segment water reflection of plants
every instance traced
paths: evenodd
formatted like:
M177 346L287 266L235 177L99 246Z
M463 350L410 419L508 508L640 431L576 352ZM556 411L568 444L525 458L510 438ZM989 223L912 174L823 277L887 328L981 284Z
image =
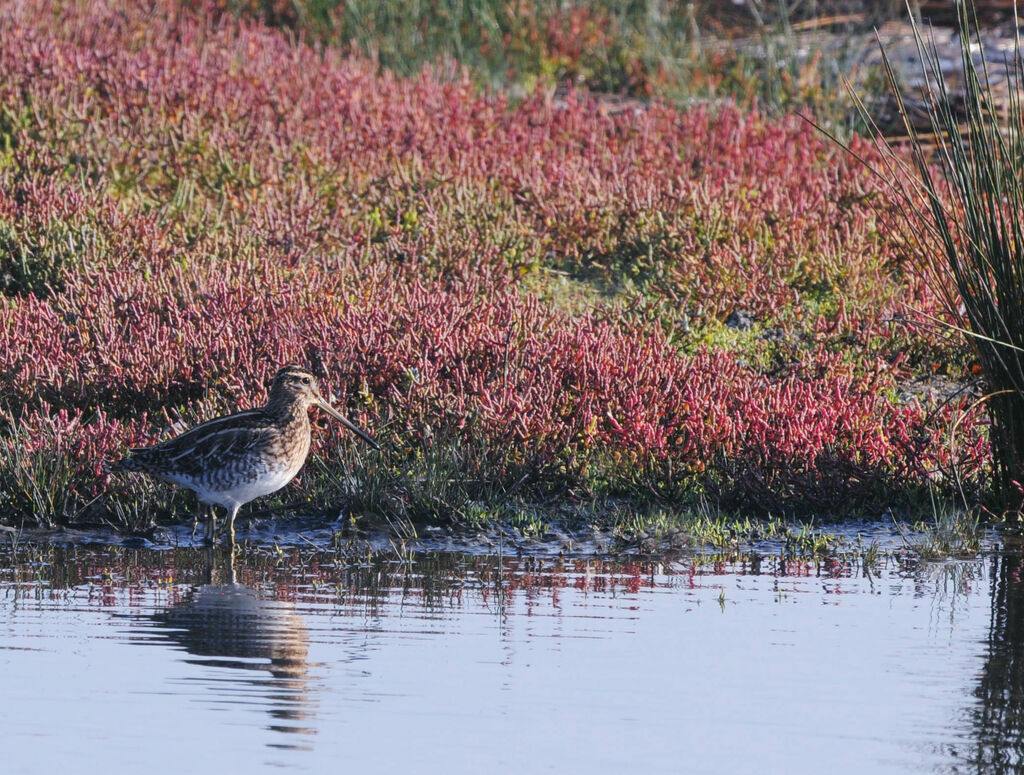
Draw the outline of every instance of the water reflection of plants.
M991 563L990 572L993 594L989 633L984 648L984 662L974 694L978 702L968 712L973 732L973 742L965 750L958 747L957 755L964 763L963 772L1009 773L1019 771L1024 761L1024 661L1021 657L1024 652L1024 566L1018 541L1014 541L1009 550Z
M850 540L830 553L797 552L791 548L775 552L767 541L759 549L728 546L719 551L671 551L655 555L606 559L601 557L474 555L443 552L393 553L354 543L342 549L281 549L270 551L256 547L238 547L234 553L234 575L230 578L218 570L231 562L232 555L218 550L214 563L210 549L144 550L113 546L90 548L81 547L25 546L6 552L1 579L10 593L28 599L55 594L85 595L101 606L125 596L153 596L161 609L194 609L197 590L208 589L220 594L235 584L242 592L238 609L243 615L251 597L288 604L289 610L272 611L271 619L332 610L399 604L411 595L427 606L457 604L463 595L529 595L567 587L596 592L631 591L698 578L728 575L811 576L835 578L878 575L884 572L906 577L922 577L932 565L904 551L878 549L877 543Z

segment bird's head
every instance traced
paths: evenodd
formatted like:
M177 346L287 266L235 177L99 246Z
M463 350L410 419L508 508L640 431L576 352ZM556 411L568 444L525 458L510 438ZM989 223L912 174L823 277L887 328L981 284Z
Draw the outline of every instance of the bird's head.
M326 399L321 395L317 378L308 370L299 366L287 365L278 370L271 383L270 389L269 404L284 402L290 403L299 402L305 407L317 406L376 449L381 448L374 438L332 407Z

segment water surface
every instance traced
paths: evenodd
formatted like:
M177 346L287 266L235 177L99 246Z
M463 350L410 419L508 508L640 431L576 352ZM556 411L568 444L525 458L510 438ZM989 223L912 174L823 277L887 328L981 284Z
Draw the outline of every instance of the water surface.
M9 552L0 558L0 715L6 772L258 771L698 773L793 772L1015 772L1024 748L1024 634L1020 554L1010 549L967 561L912 562L891 556L866 567L857 560L787 561L777 556L678 556L659 560L472 556L446 553L338 555L312 550L249 551L230 562L224 552L192 549L156 551L70 546Z

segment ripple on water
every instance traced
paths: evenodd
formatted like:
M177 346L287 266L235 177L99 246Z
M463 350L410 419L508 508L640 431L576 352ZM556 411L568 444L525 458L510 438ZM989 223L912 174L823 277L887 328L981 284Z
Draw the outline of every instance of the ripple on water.
M906 564L890 556L868 568L848 559L797 561L770 554L727 557L683 556L653 560L426 553L400 556L369 553L356 561L308 549L241 553L231 566L222 552L65 546L45 548L32 557L7 555L0 579L0 715L11 772L149 769L336 768L392 772L562 769L593 772L852 771L887 772L952 771L969 763L1020 761L1024 670L1015 656L1024 644L1019 555L997 552L972 561Z

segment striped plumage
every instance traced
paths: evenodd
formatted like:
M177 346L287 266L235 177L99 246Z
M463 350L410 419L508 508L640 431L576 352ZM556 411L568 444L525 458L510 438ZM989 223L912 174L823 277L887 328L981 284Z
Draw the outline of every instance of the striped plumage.
M286 366L278 371L272 382L267 403L264 407L240 412L206 422L176 437L151 447L132 449L129 456L112 464L109 471L143 473L194 490L202 503L223 506L228 512L230 537L234 542L234 519L241 505L280 489L296 475L304 463L310 447L309 407L317 405L373 446L379 448L374 439L332 408L320 395L316 377L299 366ZM215 520L212 510L207 533L209 540L214 538Z

